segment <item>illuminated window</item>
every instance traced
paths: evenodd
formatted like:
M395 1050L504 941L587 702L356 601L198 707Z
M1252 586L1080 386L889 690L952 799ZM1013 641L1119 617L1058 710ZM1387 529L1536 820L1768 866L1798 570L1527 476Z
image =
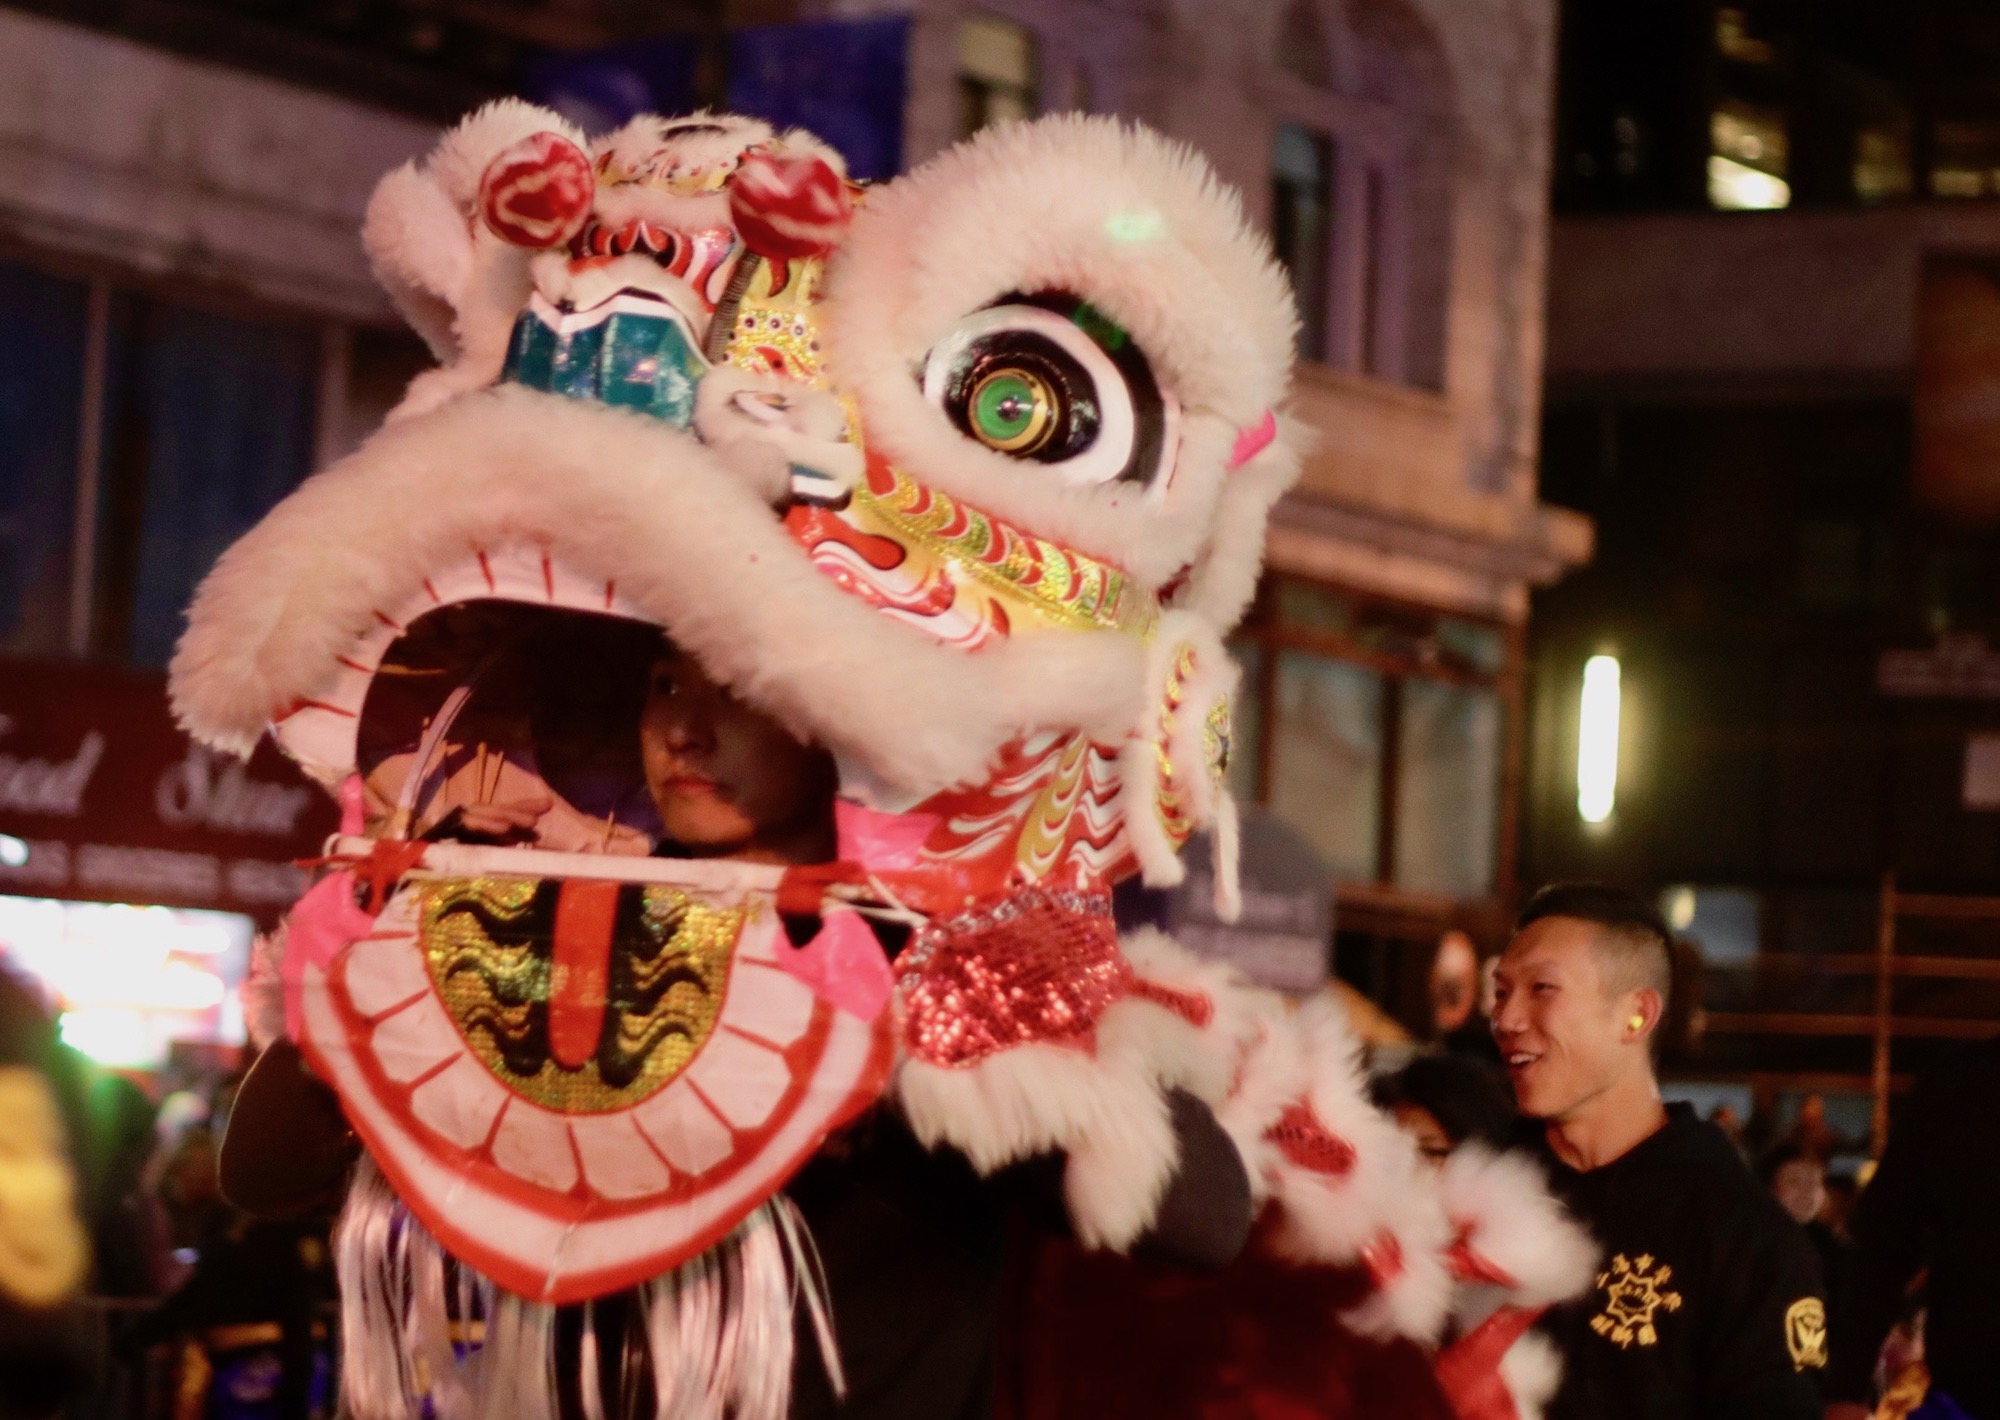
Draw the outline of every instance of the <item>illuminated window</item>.
M1035 36L1026 27L993 17L976 15L961 22L958 34L958 52L961 137L996 123L1031 118L1037 113L1038 69Z
M1933 130L1934 160L1929 180L1932 196L1955 199L2000 196L2000 124L1966 120L1936 122Z
M1788 137L1783 110L1732 99L1723 101L1711 116L1711 149L1707 173L1710 203L1721 210L1767 210L1788 207L1792 197L1787 179Z
M253 926L247 917L222 912L0 896L0 959L42 985L60 1013L61 1036L68 1044L103 1064L144 1069L162 1066L176 1042L239 1045L244 1041L244 1020L236 989L247 968Z
M1862 202L1879 202L1908 197L1914 191L1908 122L1893 120L1876 127L1863 129L1856 134L1853 180L1855 194Z
M1716 44L1718 52L1725 58L1739 63L1762 66L1771 65L1777 61L1777 47L1771 39L1755 34L1749 13L1741 6L1720 6L1716 13Z

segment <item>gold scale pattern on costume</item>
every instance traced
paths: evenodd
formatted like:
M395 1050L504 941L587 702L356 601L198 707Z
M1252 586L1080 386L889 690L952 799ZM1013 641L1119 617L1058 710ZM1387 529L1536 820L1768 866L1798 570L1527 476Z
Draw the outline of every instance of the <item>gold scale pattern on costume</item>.
M421 888L420 933L429 974L466 1045L500 1082L525 1099L563 1113L608 1112L638 1104L677 1077L707 1041L717 1022L727 985L734 947L753 910L750 906L714 907L675 888L655 885L626 890L643 894L638 915L642 942L613 940L614 960L603 1028L607 1038L595 1057L572 1071L550 1057L546 1043L553 951L546 919L537 921L538 878L485 877L427 883ZM605 1078L606 1060L617 1062L623 1080Z
M904 539L943 557L1004 597L1021 599L1051 622L1081 629L1097 629L1149 634L1159 612L1154 598L1136 589L1121 569L1032 535L918 482L900 470L871 463L866 485L855 493L855 504Z

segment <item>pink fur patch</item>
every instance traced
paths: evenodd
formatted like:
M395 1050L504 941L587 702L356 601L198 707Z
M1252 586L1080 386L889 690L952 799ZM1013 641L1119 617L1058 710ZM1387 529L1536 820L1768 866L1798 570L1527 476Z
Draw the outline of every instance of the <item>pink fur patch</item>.
M289 914L282 970L285 992L285 1021L287 1034L296 1039L301 1037L303 976L308 965L325 970L343 950L373 930L375 919L355 902L356 881L353 872L343 870L328 874L302 897Z
M779 949L779 962L783 969L810 987L819 997L863 1020L873 1021L887 1004L894 986L890 965L878 939L858 912L838 907L825 913L820 930L806 946L793 950Z

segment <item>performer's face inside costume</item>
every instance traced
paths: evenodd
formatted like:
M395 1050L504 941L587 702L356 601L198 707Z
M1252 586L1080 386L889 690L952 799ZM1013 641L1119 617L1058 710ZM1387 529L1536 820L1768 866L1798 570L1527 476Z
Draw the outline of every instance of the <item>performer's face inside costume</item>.
M726 857L769 863L822 862L835 856L831 806L835 775L830 755L799 742L781 725L720 687L693 658L669 644L651 668L640 724L640 745L647 786L664 832L662 850L675 856Z

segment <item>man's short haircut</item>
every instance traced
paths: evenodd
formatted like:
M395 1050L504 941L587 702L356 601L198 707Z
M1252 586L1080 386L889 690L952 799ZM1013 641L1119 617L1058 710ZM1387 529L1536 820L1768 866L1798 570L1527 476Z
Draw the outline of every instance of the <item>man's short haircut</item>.
M1655 906L1628 889L1597 883L1562 883L1545 886L1531 897L1518 918L1517 932L1542 919L1561 917L1599 926L1595 954L1608 992L1651 988L1660 995L1663 1011L1670 994L1672 967L1669 930Z

